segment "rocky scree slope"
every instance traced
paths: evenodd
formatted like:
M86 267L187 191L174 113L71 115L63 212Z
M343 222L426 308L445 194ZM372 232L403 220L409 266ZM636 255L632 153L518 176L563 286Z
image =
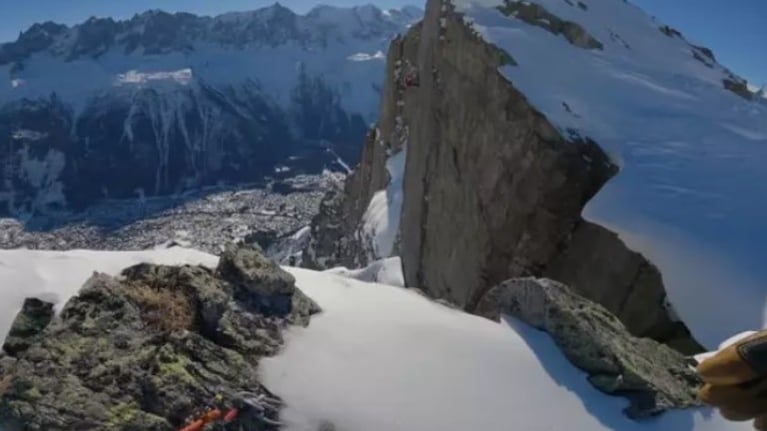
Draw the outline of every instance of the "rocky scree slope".
M307 251L310 266L358 266L373 258L401 255L406 284L473 312L489 288L515 276L542 276L561 281L618 316L632 334L664 342L687 354L702 349L668 307L662 276L654 264L627 247L615 233L581 218L583 207L619 169L597 143L571 130L562 130L550 121L498 69L516 65L513 55L485 41L447 1L429 0L424 20L391 45L379 127L368 136L361 163L347 181L345 191L329 194L313 224L313 244ZM398 232L397 247L385 255L376 255L366 234L366 210L376 190L385 189L393 176L384 168L393 153L404 150L407 155L403 173L401 214L396 217ZM529 17L556 35L560 33L577 49L601 49L583 28L574 23L548 18L550 24L540 24L538 9L509 2L508 7L520 7L521 20ZM418 85L406 82L408 67L415 71Z
M225 428L229 430L276 430L281 401L258 382L256 371L260 357L274 355L282 342L281 331L289 324L307 325L311 315L319 311L318 306L295 287L295 279L254 248L229 246L215 271L199 266L161 266L142 264L126 269L119 279L96 273L64 307L59 316L54 316L52 305L29 299L16 319L0 353L0 426L24 430L173 430L184 424L188 416L209 403L217 393L240 409L238 419Z
M251 182L286 172L319 172L326 168L339 169L359 158L359 142L377 112L385 49L390 39L420 17L421 11L414 8L384 11L372 6L350 8L318 7L301 16L278 4L261 10L210 17L150 11L124 21L94 18L72 28L52 23L37 24L21 34L17 41L0 45L0 138L0 214L56 211L65 208L80 208L101 199L161 195L206 185Z

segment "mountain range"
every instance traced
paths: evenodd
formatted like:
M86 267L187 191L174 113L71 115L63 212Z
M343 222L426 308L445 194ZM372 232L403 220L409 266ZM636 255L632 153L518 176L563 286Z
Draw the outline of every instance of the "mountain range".
M15 41L0 46L0 214L37 214L82 208L101 199L164 195L212 184L257 183L271 177L343 168L356 162L365 131L377 115L386 49L390 39L421 17L421 10L409 7L385 11L373 6L346 8L319 6L301 16L278 4L255 11L202 17L186 13L146 12L124 21L95 17L73 28L50 22L33 25Z

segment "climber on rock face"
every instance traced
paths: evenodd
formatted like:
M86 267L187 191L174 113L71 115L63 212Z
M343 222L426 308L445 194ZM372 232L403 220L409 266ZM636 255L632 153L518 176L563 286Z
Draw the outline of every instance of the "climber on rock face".
M699 391L699 396L702 401L719 409L724 418L735 421L746 421L753 420L756 430L767 431L767 330L763 330L745 338L724 349L699 364L698 371L705 384Z

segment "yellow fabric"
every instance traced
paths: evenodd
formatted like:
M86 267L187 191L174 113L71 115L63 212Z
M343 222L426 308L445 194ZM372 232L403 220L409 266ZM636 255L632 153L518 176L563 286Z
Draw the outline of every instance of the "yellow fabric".
M699 396L702 401L719 409L723 417L735 421L743 421L754 420L754 427L759 430L767 431L767 375L760 375L744 360L739 349L742 344L754 342L767 344L767 331L762 331L735 344L721 351L698 366L698 371L705 384L699 391Z

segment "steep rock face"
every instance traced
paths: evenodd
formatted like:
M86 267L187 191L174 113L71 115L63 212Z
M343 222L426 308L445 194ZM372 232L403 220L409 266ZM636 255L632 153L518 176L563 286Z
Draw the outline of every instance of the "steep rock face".
M398 251L402 259L406 285L420 288L436 299L446 300L472 312L489 288L513 276L545 276L566 281L579 293L604 305L609 311L619 316L633 334L659 340L687 353L701 350L699 345L668 308L662 278L655 266L641 255L628 249L616 235L581 218L583 206L618 170L598 144L572 131L558 129L530 104L522 93L498 72L500 66L516 64L510 54L483 41L445 1L429 1L423 24L392 45L392 54L404 45L405 59L416 71L417 85L407 86L401 99L386 97L381 112L401 112L394 120L406 127L408 144L403 186L404 198L399 226ZM368 157L346 184L346 194L333 194L333 210L318 216L337 229L325 237L325 244L359 243L360 205L371 194L358 191L385 187L371 172L380 172L386 163L384 157ZM361 267L365 263L353 257L338 258L345 253L332 245L323 248L325 266ZM599 48L578 38L567 38L578 49ZM315 240L329 231L314 226ZM392 86L397 77L389 74L386 85ZM358 211L349 211L351 200ZM374 146L369 139L366 152Z
M225 429L275 430L281 402L258 382L256 368L261 357L275 354L282 341L281 332L289 323L308 324L310 315L319 311L317 305L295 288L292 277L264 258L257 249L230 247L222 257L221 265L215 272L203 267L186 266L176 267L143 264L126 269L120 279L97 274L87 282L78 295L68 302L59 316L46 325L34 325L35 331L14 331L15 338L26 337L28 346L22 350L9 350L9 356L0 359L0 425L3 429L88 430L173 430L183 426L191 415L213 402L215 394L221 394L226 408L237 407L240 413ZM25 312L16 321L29 320L30 312Z
M418 107L416 103L417 85L414 67L417 61L421 23L409 29L406 37L398 37L393 40L388 51L386 74L381 100L380 117L376 127L368 132L363 148L360 162L352 174L348 176L342 188L329 191L322 203L318 214L312 222L312 239L304 254L303 265L317 270L336 266L363 267L373 260L389 257L377 254L372 245L370 234L364 230L364 219L374 195L386 188L392 178L386 168L387 160L405 150L408 138L408 117L414 115Z
M419 17L418 9L408 8L387 13L375 7L342 8L318 7L303 16L277 5L261 10L210 17L152 11L125 21L95 18L72 28L51 23L34 25L14 42L0 45L0 75L8 77L0 91L0 214L37 213L80 208L104 198L166 195L205 185L258 182L268 177L340 168L359 159L359 144L377 111L384 66L383 52L390 39Z
M478 306L476 313L496 321L504 314L512 315L539 329L547 331L571 362L588 373L590 382L601 391L609 394L626 396L632 404L625 411L628 416L635 419L656 415L668 409L695 407L700 404L695 393L702 383L684 356L668 347L652 340L632 336L617 317L608 312L605 308L574 293L566 285L547 279L526 278L509 280L491 289Z
M401 253L406 284L422 288L431 295L473 310L488 288L508 278L522 276L550 276L572 282L576 290L590 296L618 315L634 334L664 341L680 339L676 346L688 352L699 348L682 324L675 323L664 306L665 292L660 275L649 261L627 249L615 235L583 222L580 215L585 204L617 170L597 144L572 132L558 130L497 71L504 63L497 49L481 41L451 9L450 4L430 0L420 35L418 108L416 116L407 119L411 127L404 187L405 198L401 221Z
M401 248L406 284L422 288L432 295L472 309L487 288L510 277L539 273L555 255L579 219L582 207L615 172L615 168L596 144L580 138L566 139L508 82L497 72L502 63L496 50L480 41L443 3L431 2L422 29L419 64L421 79L417 103L420 108L414 117L408 119L411 126L411 140L406 167L404 188L405 198L401 221Z
M583 221L576 226L563 249L548 265L542 273L547 277L565 283L581 295L604 306L619 318L631 332L663 342L682 352L689 353L700 351L701 346L690 337L690 333L683 323L677 321L675 313L668 304L661 274L657 268L640 254L630 250L616 234L596 224Z

